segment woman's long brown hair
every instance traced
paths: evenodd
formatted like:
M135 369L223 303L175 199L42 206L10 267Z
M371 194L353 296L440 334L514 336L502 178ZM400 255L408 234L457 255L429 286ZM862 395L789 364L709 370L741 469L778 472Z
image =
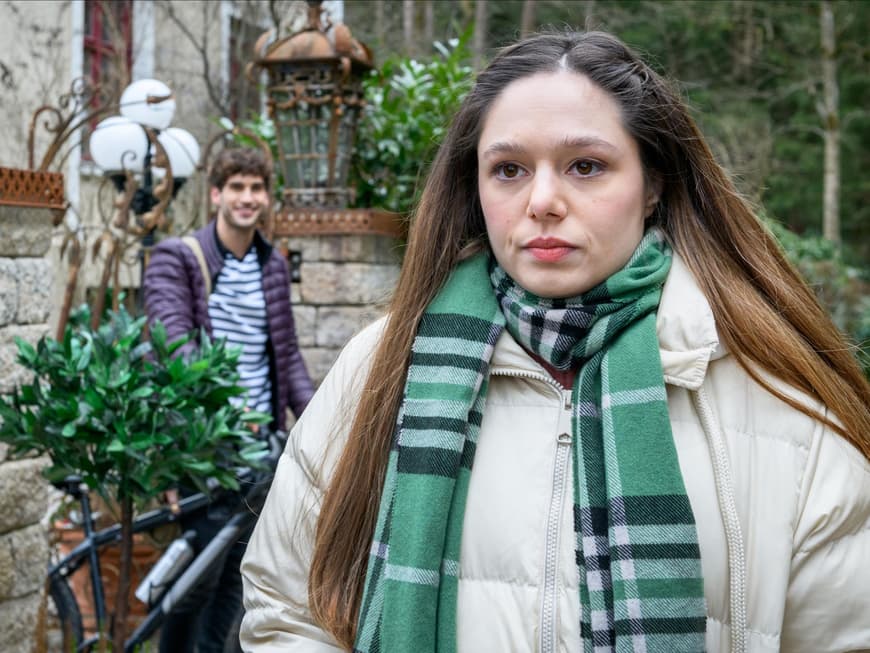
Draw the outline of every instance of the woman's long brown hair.
M477 142L489 105L510 82L533 74L567 69L586 76L610 93L622 109L624 126L639 143L645 169L662 182L663 193L652 220L660 225L697 280L710 303L722 341L753 379L781 400L831 427L870 459L870 388L844 339L751 208L716 161L678 93L614 36L601 32L537 35L504 49L480 75L456 116L433 164L411 228L408 247L382 339L376 353L345 446L322 503L309 578L309 600L314 619L346 649L352 648L391 440L402 395L412 343L423 312L458 261L469 252L485 246L486 231L477 191ZM824 404L833 418L784 394L767 380L770 375Z

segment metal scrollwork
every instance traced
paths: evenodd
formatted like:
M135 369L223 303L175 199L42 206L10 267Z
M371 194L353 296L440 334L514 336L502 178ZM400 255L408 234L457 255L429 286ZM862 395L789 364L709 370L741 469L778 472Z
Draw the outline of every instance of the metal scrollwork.
M32 115L28 132L28 168L44 172L54 163L59 151L72 135L89 122L117 108L114 103L105 103L88 110L99 93L99 87L92 84L87 77L78 77L71 83L70 90L59 97L58 106L44 105L38 108ZM44 114L49 114L42 122L42 127L54 137L48 145L39 165L35 167L35 135L39 120Z

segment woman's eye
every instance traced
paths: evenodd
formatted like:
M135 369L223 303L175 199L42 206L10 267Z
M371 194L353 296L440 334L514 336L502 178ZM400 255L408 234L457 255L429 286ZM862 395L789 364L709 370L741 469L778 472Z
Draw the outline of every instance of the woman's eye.
M521 176L522 172L522 168L518 164L512 163L503 163L496 166L495 171L497 176L503 179L512 179Z
M572 164L572 168L581 176L591 176L600 172L601 168L600 164L589 160L578 160Z

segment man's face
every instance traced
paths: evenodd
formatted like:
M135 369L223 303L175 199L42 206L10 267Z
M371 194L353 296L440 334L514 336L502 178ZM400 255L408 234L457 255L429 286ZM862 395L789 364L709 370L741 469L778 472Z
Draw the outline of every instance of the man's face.
M212 203L218 210L218 221L223 221L225 225L233 229L246 230L253 230L269 204L270 198L265 182L261 176L245 174L234 174L228 178L222 189L212 187L210 195Z

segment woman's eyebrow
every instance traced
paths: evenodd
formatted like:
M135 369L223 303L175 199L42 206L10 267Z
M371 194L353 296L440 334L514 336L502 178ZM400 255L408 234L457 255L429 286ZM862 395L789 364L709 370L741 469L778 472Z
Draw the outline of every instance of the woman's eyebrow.
M511 141L496 141L488 146L482 153L482 157L486 158L500 154L522 154L527 150L517 142Z
M560 144L561 147L570 148L601 147L614 150L617 149L615 145L606 140L593 136L566 136Z
M606 140L593 136L569 136L564 137L557 145L557 148L574 149L578 149L590 147L598 147L613 150L617 150L616 146ZM526 148L522 145L514 141L496 141L488 146L482 153L482 158L488 158L496 155L509 154L515 155L526 153Z

